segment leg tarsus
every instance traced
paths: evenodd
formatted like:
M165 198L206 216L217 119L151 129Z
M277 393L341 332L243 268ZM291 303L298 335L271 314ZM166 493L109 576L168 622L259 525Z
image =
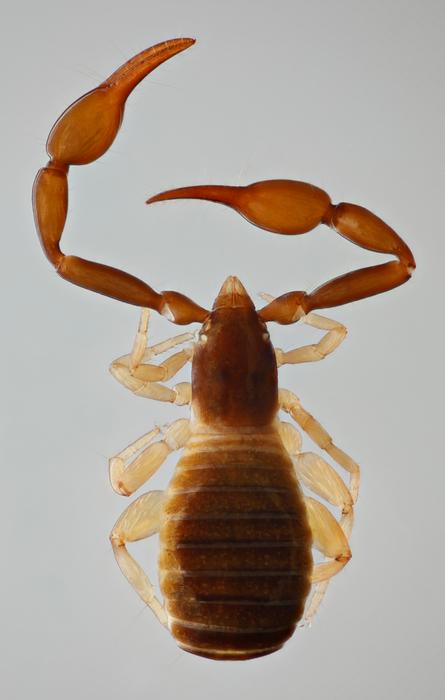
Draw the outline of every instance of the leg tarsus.
M327 508L313 498L305 498L305 502L310 526L314 539L314 546L331 560L314 565L312 576L312 582L315 587L304 615L304 624L308 624L316 613L323 599L331 579L342 570L351 559L351 552L346 535L341 525L327 509Z
M324 597L330 582L330 579L326 579L316 585L312 594L310 598L309 603L305 611L303 621L301 626L309 625L310 626L312 619L315 615Z
M122 572L132 586L146 605L150 607L162 625L167 626L167 617L164 607L156 597L153 585L141 567L129 553L126 547L127 542L132 542L147 538L160 531L160 516L164 494L160 491L154 491L142 495L127 508L117 521L110 535L110 539L117 562Z

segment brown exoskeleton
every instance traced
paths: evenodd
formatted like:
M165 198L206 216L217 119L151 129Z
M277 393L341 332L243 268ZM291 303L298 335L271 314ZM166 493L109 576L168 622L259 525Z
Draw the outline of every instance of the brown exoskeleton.
M45 253L62 277L76 284L143 308L133 351L111 363L112 375L137 395L191 407L191 420L178 419L165 430L153 429L110 460L110 478L115 491L128 497L144 484L173 450L184 449L167 492L153 491L140 496L120 517L111 534L112 547L122 572L184 650L214 659L249 659L276 651L292 634L299 620L312 618L331 579L352 557L348 542L359 485L359 465L334 444L327 431L304 409L295 394L278 387L276 366L321 360L341 343L347 333L343 325L313 313L315 309L333 307L386 291L406 282L415 266L412 252L391 228L368 210L352 204L333 205L324 190L302 182L279 180L261 182L245 187L198 186L169 191L151 198L150 202L182 197L209 199L230 205L255 224L274 233L303 234L323 222L362 248L396 255L396 261L361 269L331 280L310 294L296 290L272 300L258 312L238 278L227 277L210 312L176 291L157 293L141 280L114 268L62 253L59 244L67 214L69 165L84 165L100 157L111 145L120 127L126 98L139 81L161 63L194 43L192 39L176 39L157 45L136 56L64 112L51 131L47 145L50 161L37 175L34 187L34 208L36 224ZM272 321L288 325L300 320L326 333L318 343L284 352L272 346L266 324ZM157 600L152 583L127 550L126 544L160 532L160 582L166 605ZM201 323L198 338L188 332L147 348L149 309L154 309L176 324ZM329 463L313 452L301 452L301 434L292 424L279 421L279 410L286 411L310 438L350 475L348 487ZM192 382L170 387L165 385L188 362L192 361ZM322 502L302 494L300 483L342 512L339 521ZM153 357L184 343L189 345L157 365L150 363ZM314 565L311 546L322 552L326 560Z

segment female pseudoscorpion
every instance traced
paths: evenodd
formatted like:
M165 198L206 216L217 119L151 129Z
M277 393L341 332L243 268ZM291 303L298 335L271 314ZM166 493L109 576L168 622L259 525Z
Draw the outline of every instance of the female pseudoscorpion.
M328 434L290 391L278 389L276 366L319 360L339 346L347 331L341 324L312 313L316 309L340 305L394 288L407 280L416 265L410 249L391 228L368 210L352 204L333 205L325 191L300 181L272 180L244 187L198 186L169 191L151 198L150 202L182 197L208 199L230 205L255 224L274 233L303 234L323 222L362 248L396 255L395 261L357 270L328 282L309 294L297 290L272 300L258 312L237 277L227 277L210 312L176 291L157 293L141 280L114 268L62 253L60 243L68 208L68 172L70 165L84 165L100 157L111 145L120 127L126 99L134 87L156 66L194 43L192 39L176 39L157 45L135 56L95 89L79 99L64 112L51 131L46 148L51 160L36 176L33 195L36 225L45 253L63 279L144 309L132 352L112 362L111 373L135 394L191 407L192 419L179 419L163 432L157 427L109 461L113 489L128 497L147 481L173 450L184 449L166 493L155 491L144 494L128 507L112 530L111 541L120 568L141 597L185 650L214 659L249 659L277 651L292 634L300 618L312 618L332 577L350 560L349 538L359 483L358 464L334 444ZM319 343L284 352L272 347L266 322L293 323L300 320L326 332ZM127 550L126 543L160 533L160 580L165 606L157 600L151 582ZM198 338L188 332L147 348L149 309L154 309L176 324L202 323ZM301 435L294 426L278 419L279 409L284 411L350 476L347 487L335 469L314 452L301 452ZM169 388L165 384L191 359L193 381ZM342 512L339 521L319 500L301 495L300 483ZM150 359L183 343L189 344L157 366ZM313 565L311 546L322 552L326 560ZM312 584L314 592L306 603Z

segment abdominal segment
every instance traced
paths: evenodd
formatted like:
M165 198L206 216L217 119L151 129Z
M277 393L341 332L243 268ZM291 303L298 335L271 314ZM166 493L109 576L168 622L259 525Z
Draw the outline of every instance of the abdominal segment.
M265 434L221 435L209 434L193 436L179 463L167 493L161 527L160 579L171 631L179 645L190 652L215 659L247 659L276 651L290 637L303 613L305 601L309 591L312 567L311 536L304 505L290 460L278 436L273 432Z

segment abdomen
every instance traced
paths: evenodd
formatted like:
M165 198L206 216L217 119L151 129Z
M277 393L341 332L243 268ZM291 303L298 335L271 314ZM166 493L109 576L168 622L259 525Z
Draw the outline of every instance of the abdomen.
M276 651L292 634L302 614L309 589L312 566L311 537L304 505L289 457L277 433L272 430L254 434L194 434L179 462L167 492L160 533L160 579L171 631L180 646L190 652L214 659L249 659Z

